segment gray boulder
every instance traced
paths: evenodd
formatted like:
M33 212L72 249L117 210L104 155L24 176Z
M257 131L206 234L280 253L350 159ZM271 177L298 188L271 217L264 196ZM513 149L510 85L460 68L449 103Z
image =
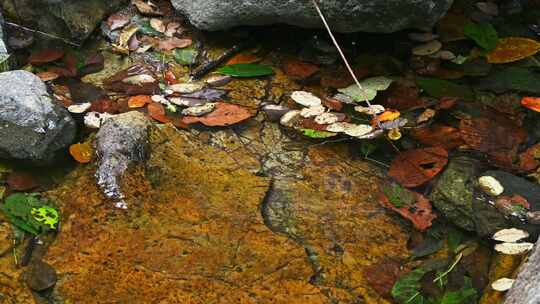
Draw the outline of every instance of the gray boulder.
M408 28L426 29L433 26L446 12L454 0L323 0L320 5L332 28L339 32L353 32L357 31L389 33ZM218 0L172 0L173 6L190 19L195 26L204 30L221 30L241 25L261 25L283 23L310 28L321 28L322 24L315 10L311 0L230 0L226 1Z
M74 121L65 109L53 101L44 83L34 74L24 71L12 71L0 73L0 83L2 88L0 92L0 158L6 158L39 161L47 161L52 159L56 151L64 149L73 142L76 131L76 126Z
M128 0L15 0L0 0L0 9L4 11L7 18L23 25L70 40L79 42L84 40L89 36L105 17L119 9Z

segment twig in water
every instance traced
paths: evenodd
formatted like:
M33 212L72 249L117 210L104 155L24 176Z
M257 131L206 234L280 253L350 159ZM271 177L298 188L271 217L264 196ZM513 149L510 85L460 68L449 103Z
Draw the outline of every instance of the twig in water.
M211 71L227 61L251 44L251 41L245 42L235 45L224 53L218 58L215 60L210 61L199 66L198 68L191 72L190 76L190 80L196 80L201 78L207 74Z
M42 35L52 39L60 40L65 43L76 47L81 47L81 45L63 38L52 34L33 29L14 23L5 21L4 24L10 26L14 27L30 32Z
M345 55L335 37L332 32L330 27L316 0L312 0L312 2L327 31L332 41L339 53L346 67L356 84L362 93L364 91L363 87L358 80ZM382 129L381 125L376 113L373 113L372 115L376 121L380 129ZM370 102L366 97L364 93L364 100L368 106L368 108L372 106Z

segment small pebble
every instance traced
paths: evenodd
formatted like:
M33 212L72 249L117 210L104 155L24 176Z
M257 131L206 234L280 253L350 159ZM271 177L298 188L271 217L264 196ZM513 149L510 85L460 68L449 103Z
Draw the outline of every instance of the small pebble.
M71 113L78 114L84 113L90 109L92 105L91 103L84 103L80 104L75 104L68 107L68 111Z
M370 115L374 115L383 113L386 110L384 106L376 104L374 104L369 107L359 106L355 106L354 110L360 113L364 113Z
M114 115L107 113L90 112L86 114L84 118L84 123L86 127L94 129L99 129L104 122L108 119L116 115Z
M317 116L323 114L325 111L325 107L321 105L317 106L302 109L300 113L301 116L305 118L309 118Z
M271 121L279 121L281 117L291 110L290 109L286 107L280 105L272 104L267 104L262 106L262 110L266 115L268 120Z
M168 87L168 89L172 90L174 92L182 94L188 94L193 93L202 89L205 86L201 83L183 83L179 84L175 84Z
M227 84L231 81L232 81L233 77L229 76L217 75L213 75L206 79L206 83L210 86L214 87L218 87L223 86Z
M455 59L456 57L456 55L450 51L446 50L442 50L437 53L436 52L437 58L438 58L449 61Z
M439 40L435 40L425 44L415 47L412 51L413 54L417 56L428 56L436 53L442 48L442 44Z
M504 243L495 245L495 250L501 253L509 255L515 255L524 253L531 250L534 246L534 243L524 242L522 243Z
M326 125L327 124L332 124L340 121L341 120L342 120L340 116L336 113L324 113L320 115L319 115L315 118L315 122L318 124ZM338 114L342 114L343 116L343 112Z
M29 288L35 291L42 291L48 289L52 287L56 284L57 279L57 275L55 269L48 264L42 261L36 261L30 266L28 270L25 274L25 280Z
M497 4L492 2L477 2L476 5L477 8L484 13L488 15L494 16L498 16L499 14L499 8Z
M207 101L200 99L181 97L172 97L168 99L171 103L180 106L187 107L191 107L204 105Z
M296 122L297 122L300 116L300 111L298 110L291 110L283 115L280 120L280 124L286 127L293 127L295 123Z
M502 278L495 281L491 284L491 286L494 290L502 292L509 290L511 288L515 281L514 279L504 278Z
M360 137L364 136L373 131L373 127L369 125L363 124L359 124L361 125L354 125L344 130L344 133L350 136L355 137Z
M526 231L519 229L513 228L509 228L511 229L503 229L498 231L494 234L492 238L497 241L506 242L516 242L525 238L529 237L529 233Z
M493 196L498 196L504 192L504 188L498 180L491 176L483 176L478 179L479 187L487 194Z
M314 107L321 106L322 102L320 98L316 96L309 92L301 91L296 91L291 94L291 98L297 103L306 107Z

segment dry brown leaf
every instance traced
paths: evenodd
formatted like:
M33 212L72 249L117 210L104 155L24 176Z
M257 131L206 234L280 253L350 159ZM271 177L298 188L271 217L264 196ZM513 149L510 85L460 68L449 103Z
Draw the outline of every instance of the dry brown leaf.
M509 123L503 123L500 121L483 117L471 119L463 119L460 124L460 134L465 143L473 149L483 152L499 152L504 153L511 150L517 149L518 146L527 139L527 134L525 130Z
M404 187L416 187L424 184L436 176L446 165L448 161L448 152L444 149L440 147L433 147L431 148L426 148L406 151L399 154L392 162L388 174Z
M201 117L184 117L183 122L187 124L190 124L199 122L207 126L227 126L239 123L253 116L253 114L247 109L243 107L238 105L221 102L216 102L216 108L213 112Z
M317 65L298 60L289 60L283 65L283 70L285 74L293 78L302 80L312 76L319 71L319 67Z
M381 191L379 195L379 202L385 207L393 210L398 213L405 218L410 220L416 229L423 231L427 229L432 226L432 222L437 216L433 212L432 206L429 200L423 196L414 192L410 192L416 197L416 202L410 206L406 206L398 208L392 204L386 195Z
M147 108L148 113L150 117L159 122L163 123L167 123L171 122L170 118L168 117L167 117L165 109L161 103L157 103L153 102L155 103L150 103Z
M50 49L46 49L36 52L32 53L28 59L28 62L33 65L42 65L48 63L53 62L60 59L65 55L65 51L61 49L58 49L52 48Z
M436 125L428 127L413 129L410 133L412 137L420 142L425 145L432 146L438 146L442 147L447 150L451 150L465 144L461 137L460 132L458 129L452 127L441 125Z
M48 71L44 71L46 72L37 73L36 76L37 76L43 81L51 81L56 79L59 78L60 75L59 75L56 73Z
M181 39L174 37L171 38L169 38L159 41L158 46L159 49L163 51L169 51L178 48L185 48L193 44L191 39Z
M125 26L129 23L131 18L128 16L124 14L112 14L107 20L107 24L110 30L113 31L121 28Z

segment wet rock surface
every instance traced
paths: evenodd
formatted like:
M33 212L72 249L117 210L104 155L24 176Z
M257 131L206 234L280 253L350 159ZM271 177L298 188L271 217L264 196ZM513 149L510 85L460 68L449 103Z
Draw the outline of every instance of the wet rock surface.
M99 0L90 0L86 1L72 0L64 0L60 1L56 0L20 0L16 1L6 0L0 0L0 7L6 13L6 17L23 25L73 41L83 41L90 35L99 24L101 20L128 2L125 0L111 0L107 1Z
M25 274L25 279L27 284L29 288L35 291L43 291L50 288L54 286L57 280L57 275L55 269L48 264L44 262L40 261L36 261L30 266Z
M64 184L47 194L60 203L65 220L62 230L45 258L58 272L60 278L54 295L80 303L92 297L97 302L110 300L139 302L149 299L159 301L201 303L215 302L274 303L350 303L363 299L369 303L385 303L367 284L362 269L383 256L406 257L406 231L372 200L370 193L375 186L369 167L363 162L347 160L326 163L329 154L346 153L343 148L315 147L284 155L282 161L270 160L264 166L264 155L278 152L271 143L282 136L279 130L252 124L240 129L214 132L204 131L189 134L169 127L151 128L150 139L151 154L146 162L129 170L122 180L122 187L132 189L126 192L127 212L106 208L106 198L95 184L92 167L78 168ZM256 176L252 173L267 171L285 178L280 180ZM229 150L219 149L225 141ZM96 281L116 283L95 285ZM249 138L253 141L247 145L241 143ZM292 163L299 169L293 175Z
M107 119L96 135L96 152L98 156L98 167L95 175L99 186L107 197L115 201L115 206L119 208L127 208L126 204L123 200L125 196L122 192L120 188L121 179L124 174L130 165L140 162L146 159L148 154L148 128L150 124L143 114L138 112L128 112Z
M53 158L56 151L66 148L73 141L76 132L75 123L67 111L58 104L53 101L44 84L38 77L31 73L23 71L0 72L0 82L3 88L0 93L0 157L37 161L49 160Z
M240 0L226 1L190 0L172 0L173 5L177 10L186 15L195 26L205 30L220 30L242 25L256 25L284 23L311 28L322 28L322 24L311 2L307 0L299 1L288 1L284 0L262 1ZM389 0L372 0L368 1L348 0L346 1L322 1L320 5L329 22L336 31L345 32L363 31L372 32L392 32L408 28L430 28L448 9L453 2L449 0L433 0L427 1L417 0L411 1Z

